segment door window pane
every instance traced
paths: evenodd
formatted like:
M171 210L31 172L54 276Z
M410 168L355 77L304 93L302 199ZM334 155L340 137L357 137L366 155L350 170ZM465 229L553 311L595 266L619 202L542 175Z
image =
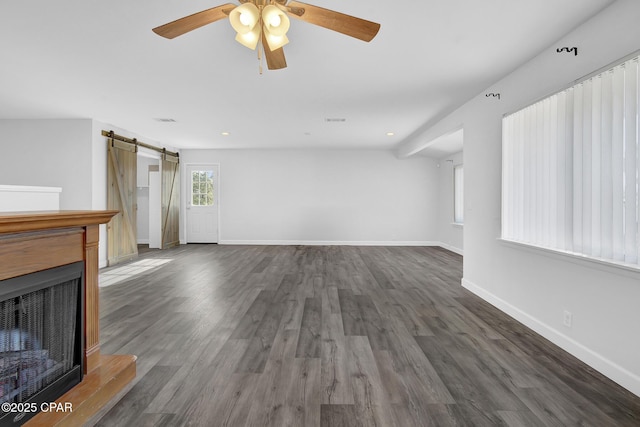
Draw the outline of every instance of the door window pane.
M209 206L213 205L214 198L213 175L213 171L192 171L192 206Z

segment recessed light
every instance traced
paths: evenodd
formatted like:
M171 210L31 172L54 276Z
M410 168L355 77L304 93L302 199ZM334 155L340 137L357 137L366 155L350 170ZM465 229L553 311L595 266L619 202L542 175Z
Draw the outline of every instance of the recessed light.
M393 132L387 132L386 135L389 136L393 136L396 134Z
M231 134L228 132L221 132L221 135L224 136L228 136Z

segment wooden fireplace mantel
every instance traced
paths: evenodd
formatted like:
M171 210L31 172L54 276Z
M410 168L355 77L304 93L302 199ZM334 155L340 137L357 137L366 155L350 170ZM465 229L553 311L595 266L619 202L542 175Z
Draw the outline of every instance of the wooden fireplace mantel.
M0 212L0 280L6 279L84 260L85 270L84 293L85 297L84 338L84 366L85 376L82 382L60 397L59 402L73 402L73 413L41 413L27 422L28 426L47 425L80 425L97 411L135 377L135 356L122 355L110 356L100 354L99 331L98 250L99 225L107 222L119 211L46 211L24 212Z
M112 217L119 213L114 210L81 210L73 211L69 210L65 211L39 211L17 212L0 212L0 234L41 230L66 227L73 227L103 224L109 222Z

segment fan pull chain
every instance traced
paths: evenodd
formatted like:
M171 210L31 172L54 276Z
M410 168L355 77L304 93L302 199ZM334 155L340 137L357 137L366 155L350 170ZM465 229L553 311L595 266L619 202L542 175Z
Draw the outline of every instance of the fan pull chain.
M259 45L257 49L256 48L257 52L259 64L259 74L261 75L263 74L263 70L262 51L263 47L261 42L259 42Z

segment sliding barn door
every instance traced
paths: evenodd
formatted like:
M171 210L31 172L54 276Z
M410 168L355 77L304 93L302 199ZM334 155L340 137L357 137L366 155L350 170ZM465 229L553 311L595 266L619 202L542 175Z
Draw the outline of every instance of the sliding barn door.
M119 210L121 212L112 218L107 227L108 264L113 265L123 261L132 259L138 256L136 224L137 196L136 192L137 174L137 159L136 146L111 139L108 139L108 172L107 209Z
M162 248L165 249L170 247L179 245L179 164L176 157L167 156L162 161L162 174L161 181L162 192L161 196L162 216Z

